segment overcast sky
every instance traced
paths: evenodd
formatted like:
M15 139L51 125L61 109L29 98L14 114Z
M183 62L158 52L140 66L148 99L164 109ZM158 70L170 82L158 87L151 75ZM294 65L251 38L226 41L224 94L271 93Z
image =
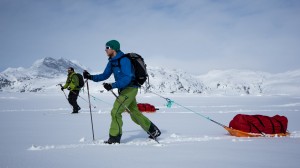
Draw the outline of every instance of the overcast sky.
M95 71L102 71L108 61L104 51L107 40L115 39L119 41L123 52L137 52L144 57L148 66L157 66L181 69L196 74L202 74L214 69L246 69L276 73L300 69L300 1L296 0L0 0L0 72L9 67L30 67L34 61L45 57L64 58L77 61Z

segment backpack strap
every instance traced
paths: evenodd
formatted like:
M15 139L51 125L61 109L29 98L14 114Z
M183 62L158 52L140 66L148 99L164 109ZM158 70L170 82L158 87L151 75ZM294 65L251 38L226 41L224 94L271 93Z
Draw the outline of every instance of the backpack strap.
M118 67L122 68L121 67L121 62L120 64L121 59L127 57L129 60L128 55L129 54L124 54L119 58L118 59Z
M68 83L71 83L72 82L72 78L75 73L73 73L69 76L68 77Z
M120 60L125 57L127 57L128 59L127 54L122 55L120 58L117 59L118 64L117 65L113 65L112 63L112 67L117 67L121 68L121 65Z

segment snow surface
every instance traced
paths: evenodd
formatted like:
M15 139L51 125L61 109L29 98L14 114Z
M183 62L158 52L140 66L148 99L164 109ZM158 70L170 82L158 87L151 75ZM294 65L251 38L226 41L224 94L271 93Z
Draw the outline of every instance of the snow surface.
M66 167L74 168L111 167L132 167L147 168L160 167L164 168L185 167L191 168L208 167L215 167L228 168L239 167L247 168L260 167L267 168L285 167L294 168L299 167L300 145L300 97L294 96L203 96L192 94L162 94L176 102L213 119L227 126L231 120L237 113L254 114L260 114L272 116L276 114L285 115L289 120L288 130L292 133L290 137L263 138L240 138L231 136L221 127L200 116L175 105L167 109L165 100L153 94L138 94L138 101L151 103L160 109L156 113L146 114L161 130L162 134L158 139L160 144L147 139L147 134L131 121L128 114L123 114L124 123L121 144L117 145L107 145L102 142L107 139L110 120L110 111L114 97L109 93L93 93L91 101L95 107L92 111L96 142L92 142L91 120L87 101L87 93L81 93L82 98L77 99L82 108L81 113L77 115L70 114L70 107L62 92L50 93L9 93L1 92L0 97L0 130L1 134L0 143L0 167L29 168L41 168Z

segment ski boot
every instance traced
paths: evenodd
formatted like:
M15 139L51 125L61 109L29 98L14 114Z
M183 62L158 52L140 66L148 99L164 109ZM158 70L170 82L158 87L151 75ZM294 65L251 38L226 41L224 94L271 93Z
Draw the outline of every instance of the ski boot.
M122 135L121 134L117 136L113 136L109 135L109 139L106 141L103 142L106 144L120 144L120 140Z
M149 133L149 138L151 139L155 139L162 134L161 133L161 132L156 125L154 125L151 121L151 123L148 133L149 131L148 135Z

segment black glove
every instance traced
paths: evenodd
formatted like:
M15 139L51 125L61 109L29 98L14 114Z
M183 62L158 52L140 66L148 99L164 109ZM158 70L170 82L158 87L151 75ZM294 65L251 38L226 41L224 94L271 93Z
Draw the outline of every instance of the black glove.
M62 92L64 89L62 86L61 88Z
M83 74L84 79L88 79L91 80L91 76L90 73L85 70L84 69Z
M108 83L103 83L104 88L108 91L110 91L112 88L112 84Z

